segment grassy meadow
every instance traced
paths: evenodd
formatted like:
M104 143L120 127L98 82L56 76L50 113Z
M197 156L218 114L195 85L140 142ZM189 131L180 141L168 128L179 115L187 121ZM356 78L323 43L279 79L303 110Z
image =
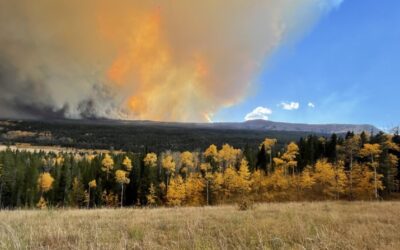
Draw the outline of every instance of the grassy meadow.
M0 212L0 249L7 249L400 249L400 202L299 202L297 203L270 203L258 204L246 211L240 211L237 206L197 207L138 209L127 208L119 209L63 210L17 210Z

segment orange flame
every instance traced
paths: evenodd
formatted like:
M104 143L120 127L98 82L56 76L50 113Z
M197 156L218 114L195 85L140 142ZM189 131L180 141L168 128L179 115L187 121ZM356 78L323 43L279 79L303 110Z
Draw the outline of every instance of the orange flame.
M200 115L204 119L210 120L209 114L203 115L202 108L198 107L199 99L205 96L201 92L201 88L197 88L208 75L209 68L205 59L198 55L192 56L192 62L186 62L188 65L180 65L171 60L171 50L164 38L162 28L160 9L156 10L142 19L137 29L132 31L126 45L121 51L108 70L107 75L108 79L117 87L125 88L132 93L128 98L127 106L133 113L135 118L143 119L162 120L192 120ZM184 110L189 107L191 114ZM165 107L169 108L167 113Z

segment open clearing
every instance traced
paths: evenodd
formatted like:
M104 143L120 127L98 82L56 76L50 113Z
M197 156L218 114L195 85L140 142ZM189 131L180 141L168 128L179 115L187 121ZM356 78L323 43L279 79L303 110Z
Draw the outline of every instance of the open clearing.
M270 203L257 205L251 210L241 211L235 206L140 209L54 210L21 210L0 212L0 249L7 249L248 249L400 249L400 202L328 202L302 203Z

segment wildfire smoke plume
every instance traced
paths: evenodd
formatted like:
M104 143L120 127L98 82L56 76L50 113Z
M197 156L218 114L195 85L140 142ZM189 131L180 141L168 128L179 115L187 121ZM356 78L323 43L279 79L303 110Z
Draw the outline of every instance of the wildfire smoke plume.
M293 38L313 24L321 14L340 4L339 0L247 0L218 1L214 0L195 1L181 0L149 1L123 0L118 1L96 0L79 1L75 0L43 0L39 1L23 0L0 0L0 115L14 117L41 117L58 116L74 118L102 117L124 119L142 119L172 121L207 121L220 108L234 104L245 98L261 66L282 43Z

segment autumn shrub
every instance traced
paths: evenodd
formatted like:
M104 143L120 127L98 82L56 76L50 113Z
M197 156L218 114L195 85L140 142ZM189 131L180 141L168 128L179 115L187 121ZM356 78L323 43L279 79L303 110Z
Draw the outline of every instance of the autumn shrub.
M254 202L249 199L243 198L245 199L243 199L237 203L237 207L239 211L243 211L250 210L254 208Z

